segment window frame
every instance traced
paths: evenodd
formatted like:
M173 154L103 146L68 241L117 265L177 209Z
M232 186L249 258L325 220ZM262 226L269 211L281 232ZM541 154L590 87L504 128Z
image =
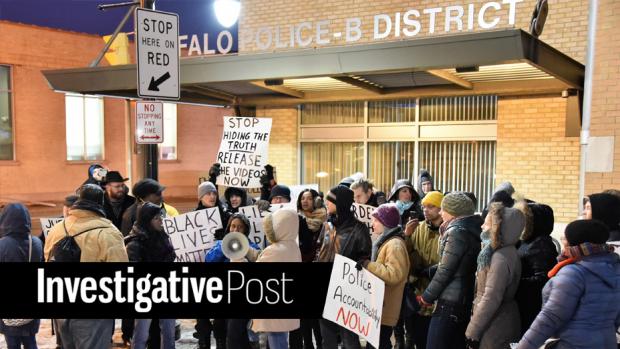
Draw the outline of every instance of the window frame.
M0 90L0 92L6 92L9 94L10 106L11 130L12 159L0 159L0 164L13 164L18 161L17 157L16 148L16 132L15 101L14 92L15 94L14 85L14 66L11 64L6 64L0 63L0 66L7 67L9 71L9 90Z
M75 163L90 163L94 161L103 162L106 160L105 144L106 146L105 131L105 98L101 96L83 94L73 93L65 93L65 161L72 164ZM66 105L68 96L75 97L81 97L82 101L82 119L84 123L84 126L82 130L84 136L82 156L80 159L69 159L69 148L67 134L67 116ZM100 132L101 142L101 154L100 158L94 159L88 159L88 143L86 135L86 98L93 98L101 101L101 128Z

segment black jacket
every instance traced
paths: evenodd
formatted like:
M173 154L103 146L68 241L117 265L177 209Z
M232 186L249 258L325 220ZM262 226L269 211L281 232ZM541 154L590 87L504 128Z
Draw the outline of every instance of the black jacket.
M476 215L456 219L449 223L446 231L440 239L440 262L433 278L422 296L425 301L431 303L437 299L470 307L474 297L475 283L475 275L477 267L477 257L480 251L482 218Z
M147 232L143 230L136 225L135 224L131 232L125 239L125 243L128 256L130 262L170 262L174 261L176 257L174 249L166 233L153 231Z
M362 259L370 259L371 256L372 244L368 227L353 217L350 218L335 227L337 236L340 242L340 249L338 253L353 260L358 261Z
M118 216L114 215L114 210L107 194L106 192L104 203L104 210L107 218L117 227L120 231L122 227L123 216L126 210L133 205L136 201L136 199L130 195L126 195L121 203L121 209Z

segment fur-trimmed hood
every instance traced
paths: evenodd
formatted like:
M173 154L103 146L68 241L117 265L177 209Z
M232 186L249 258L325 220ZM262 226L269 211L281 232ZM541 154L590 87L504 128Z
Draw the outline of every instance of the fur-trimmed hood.
M268 241L273 244L273 243L285 241L293 241L298 237L299 227L299 220L297 212L291 209L281 209L265 217L263 224L265 235Z
M523 213L526 219L525 228L522 233L520 239L527 242L541 236L546 236L551 235L554 227L554 213L552 208L547 205L533 202L529 203L525 201L518 201L514 207Z
M492 223L489 231L490 235L492 249L495 250L502 247L516 245L525 227L526 219L522 212L514 208L505 207L500 203L492 203L489 209L488 215L491 217Z

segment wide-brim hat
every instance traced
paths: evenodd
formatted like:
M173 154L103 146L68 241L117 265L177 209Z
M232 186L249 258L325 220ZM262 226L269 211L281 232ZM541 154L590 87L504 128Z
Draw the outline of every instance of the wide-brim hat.
M129 178L125 178L117 171L109 171L106 175L103 182L105 183L120 182L124 182L129 180Z

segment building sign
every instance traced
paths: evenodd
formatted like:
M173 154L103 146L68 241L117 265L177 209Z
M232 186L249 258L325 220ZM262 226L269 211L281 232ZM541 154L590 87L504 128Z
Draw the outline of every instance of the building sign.
M180 99L179 60L178 29L178 14L160 12L137 8L135 17L136 29L136 41L138 81L138 96L145 97L176 99Z
M485 2L481 4L456 4L448 6L411 9L406 7L400 12L375 14L372 18L372 23L365 23L359 16L336 21L328 20L310 21L289 25L260 27L256 30L249 29L244 32L242 43L245 47L252 45L259 50L266 50L314 47L333 44L338 45L346 45L355 43L359 41L405 39L427 34L433 35L442 34L450 34L478 29L485 30L495 29L501 26L514 26L516 22L516 16L517 4L524 0L503 0Z
M136 116L135 123L136 127L135 138L137 144L154 144L163 143L163 128L164 126L163 103L159 102L148 102L138 101L136 104Z

